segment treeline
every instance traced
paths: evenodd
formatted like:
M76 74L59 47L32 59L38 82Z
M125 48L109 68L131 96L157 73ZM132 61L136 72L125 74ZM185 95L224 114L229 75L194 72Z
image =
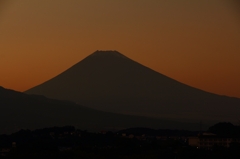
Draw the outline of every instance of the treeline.
M182 147L188 144L181 141L171 140L167 140L161 141L153 138L145 140L139 140L135 138L131 138L123 137L121 132L107 132L93 133L85 131L75 129L74 127L68 126L66 127L57 127L41 129L32 131L28 130L21 130L17 132L10 135L0 135L0 150L2 149L1 153L0 158L18 158L51 159L73 159L77 158L98 159L103 159L110 158L108 159L141 158L157 158L160 156L163 158L174 158L174 150L178 147Z
M238 125L233 125L232 123L228 122L220 122L222 123L218 123L212 126L208 129L208 132L210 132L217 135L221 136L234 137L240 137L240 126Z
M122 134L124 133L128 135L132 134L136 136L143 135L143 134L149 136L167 136L165 137L170 136L181 137L186 136L184 137L189 136L187 137L191 136L195 136L200 132L198 131L179 130L163 129L157 129L159 130L147 128L128 128L130 129L121 130L117 133Z
M229 148L216 147L210 151L208 150L200 150L189 146L185 137L198 135L198 132L179 130L157 130L145 128L132 128L123 130L116 132L106 132L92 133L85 130L79 130L72 126L67 126L63 127L56 127L40 129L32 131L30 130L21 130L10 135L0 135L0 158L8 159L13 158L55 159L73 159L77 158L98 159L146 159L176 159L174 158L183 159L203 158L207 159L218 158L220 159L225 158L232 159L230 158L240 157L239 144ZM230 123L219 123L209 128L208 132L215 133L222 135L236 135L239 130L239 126L235 126ZM137 138L141 136L144 138ZM164 136L167 138L160 138ZM158 140L157 136L160 137Z

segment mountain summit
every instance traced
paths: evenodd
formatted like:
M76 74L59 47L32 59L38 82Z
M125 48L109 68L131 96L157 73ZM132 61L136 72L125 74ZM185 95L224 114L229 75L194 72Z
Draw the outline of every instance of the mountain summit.
M97 51L57 76L27 91L28 94L37 94L46 96L50 98L59 99L70 100L88 107L104 111L127 114L136 115L168 118L172 120L185 121L239 121L240 103L240 99L221 96L203 91L186 85L148 68L132 60L116 51Z

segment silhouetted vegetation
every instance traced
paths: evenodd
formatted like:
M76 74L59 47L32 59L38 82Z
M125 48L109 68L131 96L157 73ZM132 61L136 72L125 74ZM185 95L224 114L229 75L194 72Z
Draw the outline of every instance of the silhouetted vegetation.
M208 129L208 131L217 135L232 137L235 136L239 136L240 134L240 126L236 126L231 123L227 122L220 122L222 123L218 123L212 126Z
M71 126L66 126L64 127L55 127L33 130L35 131L25 130L21 130L10 135L0 135L0 157L5 159L16 158L52 159L56 158L61 159L73 159L77 158L98 159L150 159L199 159L203 158L208 159L217 158L221 159L226 158L240 158L240 144L236 143L232 143L228 149L220 146L214 146L212 150L200 149L189 146L187 141L187 137L196 135L200 132L177 130L157 130L145 128L134 128L123 130L116 132L105 132L93 133L76 129ZM209 128L209 131L221 130L221 125L231 127L229 123L219 123Z

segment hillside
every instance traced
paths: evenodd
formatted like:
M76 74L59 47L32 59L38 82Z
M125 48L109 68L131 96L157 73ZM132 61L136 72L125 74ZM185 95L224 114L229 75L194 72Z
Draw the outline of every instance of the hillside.
M108 113L87 108L68 101L61 101L57 100L49 99L43 96L29 95L0 87L0 133L9 133L17 131L21 129L34 129L47 127L71 125L84 130L94 131L107 130L118 130L124 128L135 127L164 128L194 129L198 129L196 123L183 123L171 121L163 119L158 119L143 117L126 115L122 115L114 113Z

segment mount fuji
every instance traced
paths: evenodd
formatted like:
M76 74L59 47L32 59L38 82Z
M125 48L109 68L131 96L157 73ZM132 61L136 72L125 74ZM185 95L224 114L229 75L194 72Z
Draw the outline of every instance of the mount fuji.
M210 93L184 84L155 71L132 60L117 51L97 51L57 76L45 82L26 91L25 93L30 94L44 95L49 98L72 101L93 109L109 112L158 118L164 118L177 121L208 122L215 122L226 121L235 122L239 120L240 106L240 99Z

